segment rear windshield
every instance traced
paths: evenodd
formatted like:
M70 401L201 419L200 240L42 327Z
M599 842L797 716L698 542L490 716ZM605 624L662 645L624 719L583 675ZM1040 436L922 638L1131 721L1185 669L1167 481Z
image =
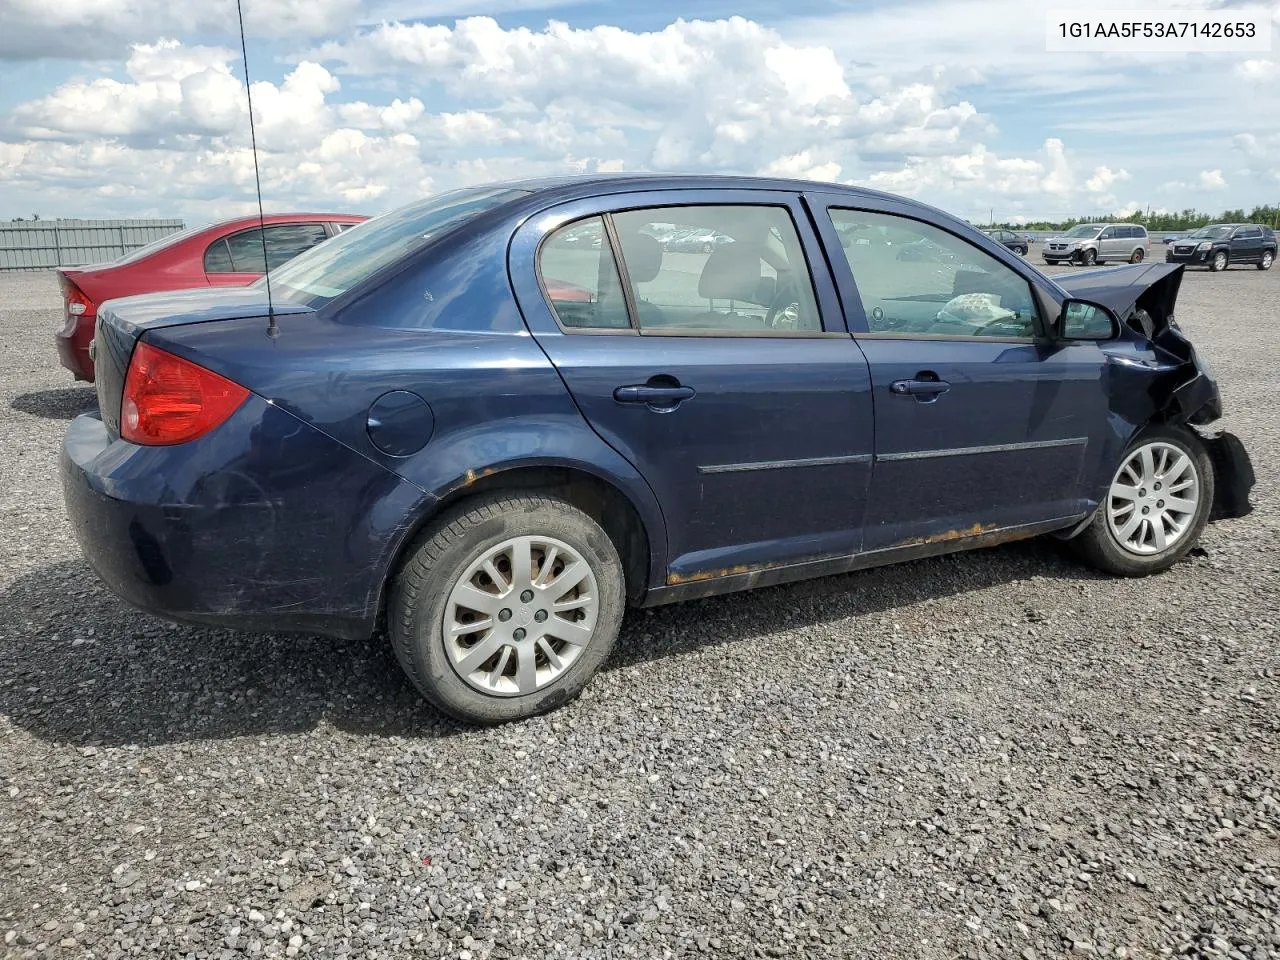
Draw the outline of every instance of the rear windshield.
M339 296L377 271L421 247L432 237L488 210L529 192L503 186L451 191L398 209L355 226L299 255L269 274L271 294L315 307ZM265 276L253 285L262 288L268 282Z
M153 254L161 250L179 243L208 229L208 224L175 232L130 251L113 261L114 264L119 265L135 262Z

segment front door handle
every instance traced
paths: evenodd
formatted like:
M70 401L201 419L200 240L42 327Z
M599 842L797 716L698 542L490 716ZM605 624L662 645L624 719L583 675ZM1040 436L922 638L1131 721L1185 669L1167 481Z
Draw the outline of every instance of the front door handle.
M895 394L922 397L936 397L949 391L951 386L949 382L940 380L920 379L908 379L891 382L890 391Z
M620 386L613 391L614 400L620 403L643 404L653 407L672 407L695 396L695 391L691 387L679 385L656 385L643 384Z

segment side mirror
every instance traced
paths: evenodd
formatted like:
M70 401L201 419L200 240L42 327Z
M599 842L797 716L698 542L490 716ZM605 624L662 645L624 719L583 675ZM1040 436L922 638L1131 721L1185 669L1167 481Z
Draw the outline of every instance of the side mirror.
M1111 310L1102 305L1083 300L1067 299L1062 305L1062 309L1054 325L1054 335L1056 339L1072 341L1092 341L1111 340L1120 334L1120 321Z

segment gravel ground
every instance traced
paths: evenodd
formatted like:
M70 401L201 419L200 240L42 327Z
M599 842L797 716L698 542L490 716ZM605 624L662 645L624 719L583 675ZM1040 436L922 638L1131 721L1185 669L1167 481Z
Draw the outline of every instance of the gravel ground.
M1188 275L1178 317L1221 376L1231 427L1251 448L1259 480L1252 517L1212 526L1198 555L1148 582L1111 579L1072 566L1050 543L1034 542L628 615L615 659L577 704L535 722L484 731L455 726L417 700L382 641L359 644L171 626L134 611L106 592L81 560L64 517L55 465L65 421L94 402L59 369L49 340L57 321L56 285L48 274L0 275L0 722L0 955L11 957L643 957L1047 958L1064 956L1280 958L1280 571L1277 493L1280 441L1280 270Z

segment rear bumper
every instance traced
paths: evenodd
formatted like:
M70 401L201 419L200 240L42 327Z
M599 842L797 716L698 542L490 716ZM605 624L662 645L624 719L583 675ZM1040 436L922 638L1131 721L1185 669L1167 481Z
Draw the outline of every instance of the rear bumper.
M135 606L173 621L263 631L305 631L350 638L369 636L375 627L384 579L398 549L425 497L417 488L253 395L233 417L202 440L175 447L142 447L112 438L96 414L78 416L68 428L60 460L64 499L73 530L87 560L110 589Z
M94 382L94 365L89 353L89 343L93 339L95 327L95 318L82 316L68 319L66 326L55 334L55 343L61 365L72 373L78 381Z

